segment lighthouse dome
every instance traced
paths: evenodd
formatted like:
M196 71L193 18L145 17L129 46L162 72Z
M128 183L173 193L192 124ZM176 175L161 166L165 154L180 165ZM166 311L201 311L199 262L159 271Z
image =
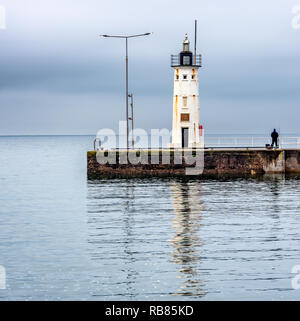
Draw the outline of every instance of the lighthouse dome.
M187 34L185 34L185 38L183 42L183 51L188 52L189 50L190 42L188 38Z
M180 65L190 66L192 65L192 61L193 55L189 48L190 46L190 42L188 38L187 34L185 34L185 38L183 42L183 49L180 54Z
M194 55L190 50L190 42L186 33L183 41L182 44L182 50L179 54L175 55L171 55L171 67L190 66L197 67L201 67L201 55Z

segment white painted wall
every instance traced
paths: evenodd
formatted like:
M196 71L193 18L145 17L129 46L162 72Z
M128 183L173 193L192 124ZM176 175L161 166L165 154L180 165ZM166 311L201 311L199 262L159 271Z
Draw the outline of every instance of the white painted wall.
M173 106L172 140L171 147L178 148L182 148L182 128L189 128L189 136L188 147L201 147L199 127L199 111L200 113L198 82L198 67L190 66L181 66L179 67L174 67L174 83ZM189 114L189 122L181 122L181 114ZM183 97L187 97L187 106L184 108L183 102ZM185 74L187 79L183 79ZM193 75L195 79L191 79Z

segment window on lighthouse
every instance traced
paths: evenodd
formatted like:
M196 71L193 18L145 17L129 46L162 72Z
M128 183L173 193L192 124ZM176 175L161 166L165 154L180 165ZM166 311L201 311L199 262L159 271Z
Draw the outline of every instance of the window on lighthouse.
M183 79L186 80L187 79L187 75L183 75Z
M186 108L187 106L187 98L185 95L183 98L183 107Z
M183 59L183 65L190 65L190 57L188 56L184 56Z

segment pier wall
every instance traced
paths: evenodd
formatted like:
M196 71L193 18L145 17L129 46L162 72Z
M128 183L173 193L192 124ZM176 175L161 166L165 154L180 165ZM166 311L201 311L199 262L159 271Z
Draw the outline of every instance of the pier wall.
M253 175L261 175L265 173L300 173L300 150L273 150L259 149L255 150L251 149L239 149L237 150L205 150L204 155L204 169L203 176L209 176L232 175L236 176ZM174 151L170 150L170 164L164 164L162 160L162 150L154 152L146 151L140 156L140 161L136 164L122 164L121 158L126 156L126 151L116 152L116 164L98 164L97 157L97 152L87 152L87 173L89 178L115 178L138 177L167 177L186 176L185 168L194 166L186 164L182 155L182 164L175 164L174 159ZM156 164L153 164L153 154L157 159ZM98 153L105 153L102 151L98 151Z

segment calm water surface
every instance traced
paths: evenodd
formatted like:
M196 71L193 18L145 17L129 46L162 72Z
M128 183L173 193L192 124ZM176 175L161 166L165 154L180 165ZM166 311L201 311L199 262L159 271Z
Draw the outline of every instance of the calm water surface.
M258 180L194 180L186 181L177 179L163 180L155 179L86 181L86 151L92 148L93 137L83 136L63 137L45 136L41 137L0 137L0 264L6 268L7 278L7 290L0 290L0 300L262 300L300 300L300 290L292 290L291 281L294 276L291 272L292 267L300 264L300 180L271 176Z

